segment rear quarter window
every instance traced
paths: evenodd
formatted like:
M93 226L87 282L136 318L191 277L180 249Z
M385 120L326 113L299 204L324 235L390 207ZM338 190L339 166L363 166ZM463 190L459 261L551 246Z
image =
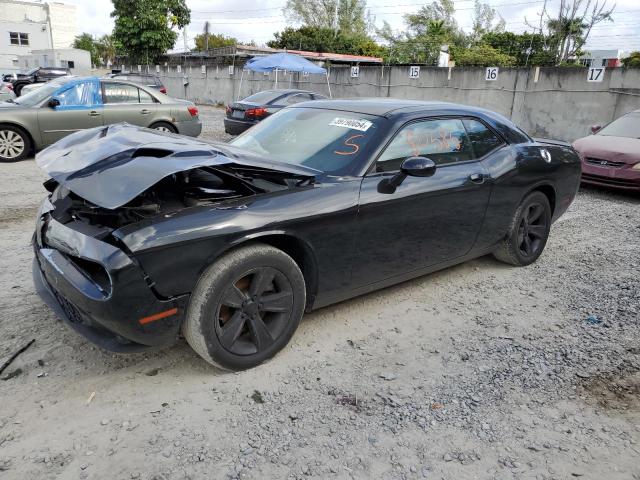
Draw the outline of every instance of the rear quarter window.
M464 119L463 123L472 146L474 152L475 158L481 158L505 143L502 140L480 121L469 119Z

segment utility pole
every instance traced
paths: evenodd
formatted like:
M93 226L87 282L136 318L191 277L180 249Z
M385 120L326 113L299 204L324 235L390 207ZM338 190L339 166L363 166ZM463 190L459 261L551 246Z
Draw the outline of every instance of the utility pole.
M206 21L204 25L204 31L205 45L205 49L208 55L209 48L209 44L210 26L210 22Z

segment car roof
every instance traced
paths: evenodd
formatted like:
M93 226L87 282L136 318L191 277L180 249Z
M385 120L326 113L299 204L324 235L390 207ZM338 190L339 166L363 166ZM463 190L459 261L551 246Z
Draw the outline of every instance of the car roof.
M111 74L114 76L112 77L123 76L129 76L148 77L152 77L154 78L158 76L150 73L125 72L120 73Z
M519 143L531 141L530 137L509 119L498 113L478 107L439 101L425 101L385 98L363 98L361 99L329 100L321 100L302 102L287 108L307 108L333 110L372 115L392 119L401 119L413 115L427 115L432 114L436 116L442 115L467 116L477 117L489 122L494 128L498 129L507 140L514 143Z
M445 102L435 101L422 101L387 98L360 98L362 99L318 100L312 103L304 102L296 105L295 107L309 107L348 111L350 112L357 113L388 117L392 114L402 111L406 113L430 110L438 110L454 107L466 109L474 109L474 107Z
M283 95L285 94L302 93L315 94L317 93L309 90L293 89L268 89L260 92L256 92L256 93L260 93L269 92L278 93Z

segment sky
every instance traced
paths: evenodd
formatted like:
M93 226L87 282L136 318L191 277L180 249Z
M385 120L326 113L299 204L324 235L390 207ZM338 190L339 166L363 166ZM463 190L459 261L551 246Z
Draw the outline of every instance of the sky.
M193 38L202 32L205 20L211 22L211 32L235 37L240 41L248 42L254 40L259 46L272 39L275 32L283 30L288 24L281 10L287 0L186 0L192 12L191 24L187 28L187 41L189 49L193 47ZM597 25L592 32L586 48L599 49L618 49L627 51L640 50L640 0L609 0L610 5L615 3L614 22ZM77 5L78 31L98 35L110 33L113 27L113 21L110 15L113 6L109 0L61 0L65 3ZM483 0L498 10L507 23L507 30L517 32L532 31L524 21L538 25L544 0ZM403 14L416 12L427 2L416 0L367 0L367 6L378 27L386 20L396 32L404 30ZM470 31L474 0L454 0L457 21L463 29ZM547 9L553 12L560 0L547 0ZM178 51L185 50L182 34L174 47Z

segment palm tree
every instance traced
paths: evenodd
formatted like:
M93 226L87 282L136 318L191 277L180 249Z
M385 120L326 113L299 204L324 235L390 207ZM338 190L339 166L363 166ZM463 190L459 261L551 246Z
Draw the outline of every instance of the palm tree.
M99 56L104 64L113 64L117 53L117 46L112 36L105 34L101 38L97 40L96 45L97 52Z

